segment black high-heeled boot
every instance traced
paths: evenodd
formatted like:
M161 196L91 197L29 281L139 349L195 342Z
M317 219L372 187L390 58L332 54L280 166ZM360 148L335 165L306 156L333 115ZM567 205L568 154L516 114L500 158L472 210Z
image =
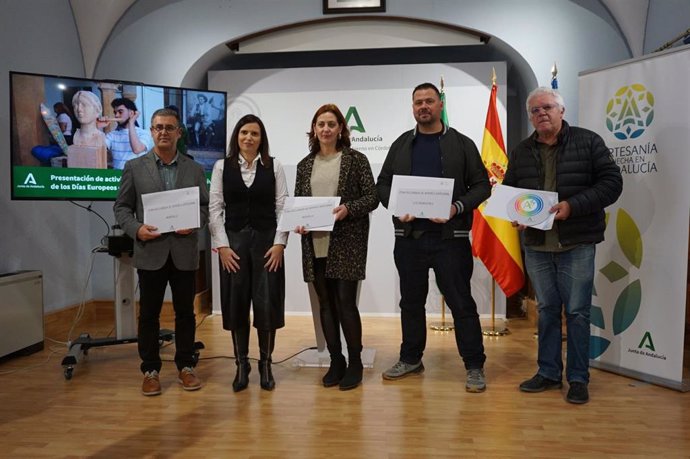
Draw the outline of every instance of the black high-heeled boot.
M322 381L324 387L331 387L339 384L343 378L346 372L347 364L345 357L341 354L337 354L335 355L331 355L331 361L329 369L325 375L323 376Z
M232 331L233 346L235 355L235 360L237 368L235 377L232 384L233 391L236 392L242 391L248 387L248 379L251 368L248 358L249 328Z
M275 381L271 370L272 363L271 356L274 348L276 331L274 330L258 330L258 337L260 352L259 368L260 376L260 384L261 388L268 391L272 391L275 387Z
M363 376L363 365L361 359L361 352L356 352L348 351L349 357L348 366L344 376L339 384L339 389L343 391L353 389L357 387L361 384Z

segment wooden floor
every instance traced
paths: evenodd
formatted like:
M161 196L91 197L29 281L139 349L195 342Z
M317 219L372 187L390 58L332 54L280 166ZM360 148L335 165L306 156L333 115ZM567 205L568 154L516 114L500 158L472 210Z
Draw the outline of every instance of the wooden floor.
M479 395L464 392L464 373L452 335L430 331L424 361L426 373L395 382L382 382L381 372L397 360L400 334L398 318L363 318L365 346L376 350L375 368L366 370L362 387L346 392L320 386L323 369L295 368L290 360L274 366L277 388L272 392L261 391L255 363L247 390L236 395L231 389L234 367L229 334L222 330L220 316L210 316L198 327L197 338L207 345L197 368L206 385L198 392L185 393L176 381L173 362L164 362L162 374L163 395L155 397L140 396L141 378L135 344L91 349L87 359L77 365L72 380L65 381L60 363L66 348L50 345L58 350L51 355L50 350L0 363L0 457L158 457L341 458L508 457L690 457L690 395L592 369L589 405L577 406L564 402L565 390L533 394L521 394L516 386L535 371L536 343L532 328L525 319L510 322L511 336L486 339L488 391ZM286 328L279 330L274 360L280 360L314 344L311 318L288 316ZM107 320L82 322L78 328L97 336L109 333L112 326ZM174 345L162 349L164 359L172 359ZM251 342L252 357L257 355L255 335Z

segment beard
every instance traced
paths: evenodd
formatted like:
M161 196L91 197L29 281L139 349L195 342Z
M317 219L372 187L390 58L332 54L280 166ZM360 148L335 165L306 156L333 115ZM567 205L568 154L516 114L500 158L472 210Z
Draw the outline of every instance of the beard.
M417 124L424 126L429 126L433 125L438 122L441 118L435 118L432 116L428 116L427 118L423 118L420 116L415 116L415 121L416 119Z

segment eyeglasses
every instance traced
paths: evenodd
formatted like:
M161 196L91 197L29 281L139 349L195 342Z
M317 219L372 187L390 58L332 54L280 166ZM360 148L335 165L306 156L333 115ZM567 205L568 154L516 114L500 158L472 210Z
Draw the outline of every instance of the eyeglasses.
M532 115L536 115L540 113L541 110L544 110L544 112L548 112L557 107L559 106L557 105L547 104L546 105L535 107L530 107L529 111Z
M170 125L163 125L159 124L157 125L151 126L151 130L155 131L157 133L161 133L164 131L167 133L171 133L176 131L178 128L178 126Z

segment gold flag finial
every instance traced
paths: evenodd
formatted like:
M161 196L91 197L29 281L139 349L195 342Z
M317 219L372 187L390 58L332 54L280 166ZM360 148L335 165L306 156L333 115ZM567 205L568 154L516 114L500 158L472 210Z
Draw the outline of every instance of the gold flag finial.
M557 76L558 72L557 66L555 60L551 70L552 78L555 78Z
M492 67L492 73L491 78L492 82L492 86L496 84L496 74L495 69L496 68Z
M444 89L444 80L443 75L441 75L440 80L440 89L442 93Z

